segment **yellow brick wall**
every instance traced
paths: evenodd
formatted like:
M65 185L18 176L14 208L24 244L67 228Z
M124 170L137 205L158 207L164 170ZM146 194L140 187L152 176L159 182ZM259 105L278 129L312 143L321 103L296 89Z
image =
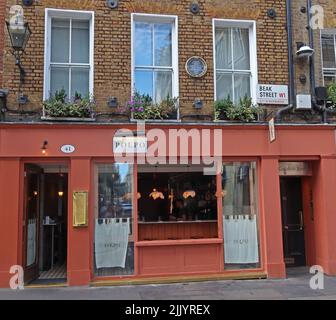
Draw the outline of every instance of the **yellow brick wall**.
M286 14L285 1L263 0L198 0L201 10L200 14L194 16L189 9L192 0L120 0L118 9L112 10L106 7L106 0L36 0L33 6L25 9L25 16L33 32L23 59L23 64L27 72L24 93L29 96L30 103L23 108L27 110L40 110L43 94L44 46L44 11L46 7L51 8L85 10L95 10L95 41L94 92L100 112L111 112L107 105L108 96L116 96L122 105L128 100L131 93L131 13L148 13L177 15L179 19L179 77L181 114L199 113L213 115L214 84L212 18L241 19L252 19L257 21L257 35L259 83L288 84L288 76ZM14 109L18 108L16 101L19 84L19 76L18 71L14 64L14 59L10 52L8 37L6 36L4 55L4 80L3 87L10 88L9 108ZM201 79L194 79L189 77L185 70L185 63L192 55L198 55L204 58L208 65L208 73ZM200 111L195 111L192 105L196 97L201 98L205 103L205 107ZM275 8L277 13L276 19L269 19L266 10L270 8ZM16 4L16 0L8 0L6 9L7 19L10 6Z

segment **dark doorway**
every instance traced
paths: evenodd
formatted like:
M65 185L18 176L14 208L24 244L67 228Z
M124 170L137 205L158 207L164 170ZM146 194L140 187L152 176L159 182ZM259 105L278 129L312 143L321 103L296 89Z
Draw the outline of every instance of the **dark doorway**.
M301 178L297 177L280 178L281 194L282 215L283 235L284 257L287 268L288 267L306 266L305 239L304 230L303 200L302 202L302 183Z
M25 188L24 192L25 196L25 210L23 226L23 259L25 267L25 283L43 283L50 284L66 281L67 259L67 230L68 176L67 167L60 165L26 164L24 176L25 178Z

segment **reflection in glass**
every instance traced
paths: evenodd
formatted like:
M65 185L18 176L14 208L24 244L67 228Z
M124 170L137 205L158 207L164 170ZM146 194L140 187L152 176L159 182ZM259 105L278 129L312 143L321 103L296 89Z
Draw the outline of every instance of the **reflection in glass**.
M86 20L66 19L52 19L51 24L51 45L50 52L51 56L50 73L50 96L52 96L58 91L65 89L68 100L73 100L76 91L84 97L89 95L90 72L90 22ZM79 68L78 64L81 64Z
M225 266L226 269L256 268L260 266L259 257L258 224L257 196L256 173L256 162L236 162L234 163L225 163L223 166L222 185L223 189L223 223Z
M227 99L229 96L235 104L238 104L241 98L247 97L251 97L251 79L250 44L250 32L248 28L224 28L218 27L215 35L216 45L216 99L219 100Z
M176 166L168 165L166 166L158 166L154 172L152 167L144 166L138 166L138 191L141 195L138 199L138 209L139 241L168 240L197 239L209 239L218 238L217 209L216 186L216 176L212 176L204 175L202 166Z
M161 101L168 98L168 97L172 98L172 72L160 71L159 72L155 72L155 82L156 86L155 91L155 101Z
M172 98L173 85L172 76L173 78L172 55L172 24L168 23L154 23L136 22L135 25L134 50L135 60L135 90L141 94L148 95L151 97L154 103L159 103L168 97Z
M247 29L235 28L232 29L233 45L233 49L234 69L237 70L250 70L250 62L249 39L249 30Z
M51 67L50 91L50 95L53 96L56 92L57 91L64 89L68 97L69 95L69 68L63 67Z
M156 24L154 27L154 32L155 54L155 60L154 64L157 66L161 66L170 67L172 66L172 28L171 24Z
M136 22L135 25L135 64L138 66L153 66L153 53L152 55L153 49L152 24L148 23L140 22Z
M96 166L95 183L96 192L95 223L95 241L94 246L95 268L95 272L97 276L121 275L130 275L134 273L134 249L133 226L133 167L128 164L102 164Z
M153 73L150 71L141 71L139 70L135 72L135 87L138 92L142 95L148 95L153 98Z
M232 74L230 73L220 73L218 72L216 76L217 80L217 91L216 89L217 95L217 100L221 100L226 99L229 97L233 100L233 96L232 79Z
M51 26L51 62L58 63L69 63L69 54L70 32L70 20L52 19Z
M322 35L322 43L323 63L323 68L336 68L335 53L335 48L334 35Z
M89 21L87 21L73 20L72 27L72 39L71 43L72 47L71 51L72 55L72 63L89 63L89 41L90 37L89 30Z
M232 52L231 29L229 28L217 28L216 31L216 68L219 69L232 69Z
M89 96L89 76L90 70L87 68L72 68L72 72L71 81L72 83L71 88L72 90L71 94L71 98L74 98L76 92L82 95L82 97L86 97Z
M235 96L234 100L236 103L240 101L240 99L244 98L245 96L250 97L251 92L250 87L250 74L244 74L238 73L234 75L234 88Z

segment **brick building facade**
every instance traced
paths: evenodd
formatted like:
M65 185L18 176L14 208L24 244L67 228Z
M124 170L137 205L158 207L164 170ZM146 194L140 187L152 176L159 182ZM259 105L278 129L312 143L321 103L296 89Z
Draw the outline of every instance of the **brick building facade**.
M26 74L21 93L27 96L29 102L18 104L20 74L12 54L10 38L5 27L0 30L1 88L9 90L6 106L3 98L0 125L0 287L8 287L11 266L22 266L26 283L51 283L62 280L69 285L81 285L125 282L145 282L231 278L282 278L286 276L286 267L320 265L326 274L336 275L336 253L334 246L336 167L335 128L331 111L326 118L324 106L315 101L315 87L322 87L336 72L336 62L331 53L336 24L333 1L215 0L182 1L160 0L119 0L115 9L109 0L70 1L36 0L22 8L32 33L21 61ZM279 104L279 96L271 95L272 102L260 106L263 110L256 122L240 118L215 122L215 99L220 102L228 96L237 104L245 95L257 103L258 85L288 87L288 92L282 91L286 99ZM176 119L149 119L139 127L122 109L138 88L158 105L165 95L178 97L179 112ZM98 106L92 118L52 118L43 116L42 103L63 88L75 102L83 101L76 92L93 94ZM306 28L322 7L324 11L324 30ZM2 6L6 21L10 19L14 7L22 1L9 0ZM315 50L312 57L298 58L299 42ZM303 110L297 110L296 95L303 95ZM267 121L273 117L277 119L273 133ZM202 155L202 162L196 164L193 159ZM192 59L187 72L185 63ZM131 159L121 156L131 152ZM208 171L211 164L218 170Z

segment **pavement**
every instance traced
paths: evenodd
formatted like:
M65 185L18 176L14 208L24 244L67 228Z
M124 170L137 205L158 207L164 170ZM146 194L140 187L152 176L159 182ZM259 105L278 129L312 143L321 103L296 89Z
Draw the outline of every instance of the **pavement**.
M310 280L312 276L306 268L288 270L288 279L270 280L233 280L201 282L155 285L122 286L104 287L79 287L57 288L47 288L37 289L29 288L15 291L7 289L0 289L0 300L257 300L293 300L297 299L310 300L336 300L336 277L324 277L324 290L314 290L310 288Z

